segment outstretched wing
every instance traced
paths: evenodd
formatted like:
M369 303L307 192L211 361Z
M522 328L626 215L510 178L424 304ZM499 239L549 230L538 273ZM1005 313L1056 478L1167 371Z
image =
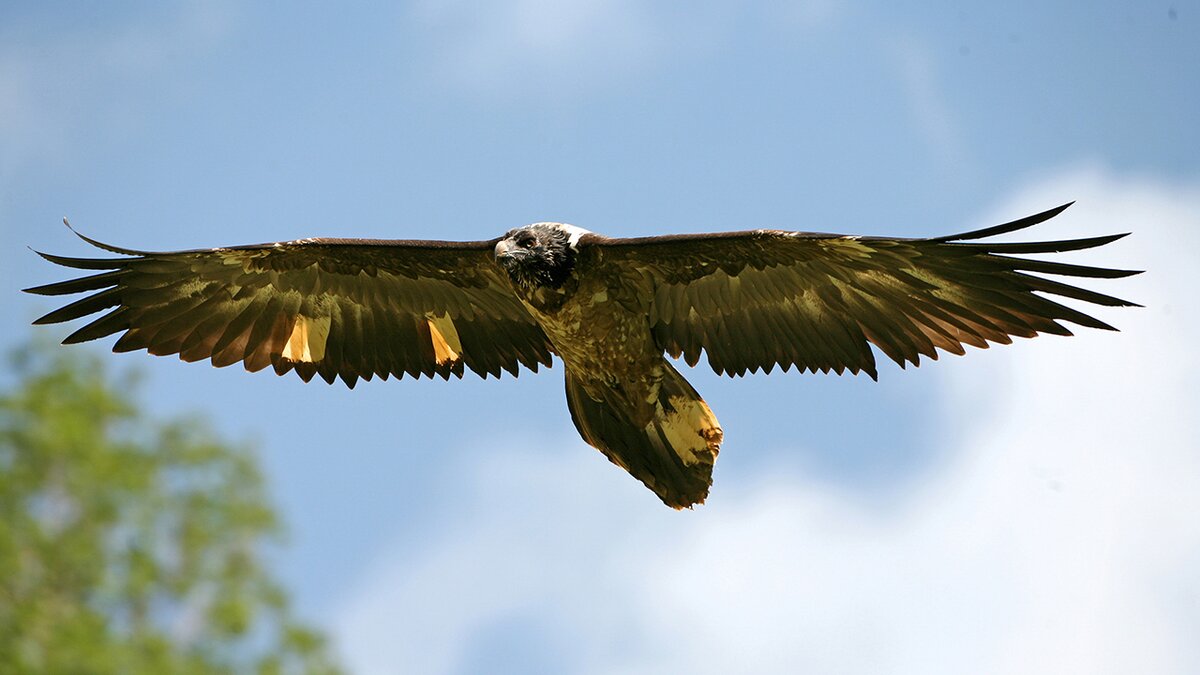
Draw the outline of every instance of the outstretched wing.
M359 377L462 375L465 366L483 377L551 364L550 344L543 332L490 263L494 242L309 239L281 243L174 252L146 252L117 248L82 237L95 246L130 258L68 258L41 253L49 261L72 268L103 271L93 275L25 290L33 294L58 295L86 292L90 294L38 319L35 323L56 323L110 310L68 336L63 343L83 342L123 332L112 349L117 352L144 349L155 355L179 354L184 361L210 360L218 368L240 362L252 372L271 366L280 375L294 369L306 382L317 374L330 383L339 377L352 388Z
M1055 295L1107 306L1128 306L1132 303L1030 273L1075 277L1120 278L1137 272L1084 266L1012 256L1078 250L1104 245L1126 235L1027 243L997 243L972 241L1029 227L1061 213L1068 205L992 228L932 239L903 239L760 230L744 232L623 239L587 238L605 262L619 265L625 274L649 279L655 290L649 309L655 339L666 352L695 366L703 349L715 372L736 375L780 367L877 375L871 343L903 367L908 362L919 365L920 354L936 359L939 349L962 355L965 343L986 349L989 342L1010 344L1011 336L1032 337L1039 333L1072 334L1059 321L1112 330L1110 325L1045 297Z

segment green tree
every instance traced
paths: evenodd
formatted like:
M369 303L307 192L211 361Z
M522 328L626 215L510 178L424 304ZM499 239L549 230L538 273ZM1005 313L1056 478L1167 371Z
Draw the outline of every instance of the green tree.
M293 619L285 591L268 573L261 558L280 533L280 524L268 502L253 456L246 448L229 445L198 419L164 422L148 419L135 404L133 378L107 376L102 361L84 350L37 344L19 349L12 358L11 383L0 389L0 673L336 673L321 636Z

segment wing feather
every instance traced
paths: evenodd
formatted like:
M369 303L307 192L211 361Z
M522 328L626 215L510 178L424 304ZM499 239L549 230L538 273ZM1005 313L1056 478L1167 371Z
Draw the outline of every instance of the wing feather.
M1070 204L1001 225L945 237L922 239L881 238L764 230L624 239L587 235L581 242L602 250L601 258L630 277L651 279L648 312L655 338L665 352L694 366L703 351L715 372L733 375L781 366L821 372L862 372L878 377L872 346L900 365L919 365L922 356L936 360L940 351L962 355L967 345L986 349L989 343L1010 344L1012 336L1032 337L1040 333L1072 334L1062 322L1114 331L1108 323L1047 297L1056 296L1103 306L1137 306L1127 301L1039 275L1100 279L1119 279L1139 272L1021 257L1025 255L1076 251L1107 245L1127 235L1119 234L1074 239L1005 243L978 240L1027 228L1059 214Z
M241 362L251 373L269 367L281 375L293 370L306 382L318 375L328 383L340 379L351 388L360 379L396 377L461 377L467 368L485 378L551 364L551 349L547 338L490 260L494 242L463 242L314 239L237 247L170 252L135 251L81 238L122 258L73 258L40 253L47 260L73 269L96 270L100 273L27 289L31 293L53 296L87 293L38 319L35 323L56 323L102 314L68 336L67 342L81 342L120 333L114 351L146 350L157 355L177 354L185 361L209 360L218 368ZM450 339L430 331L435 324L451 334Z

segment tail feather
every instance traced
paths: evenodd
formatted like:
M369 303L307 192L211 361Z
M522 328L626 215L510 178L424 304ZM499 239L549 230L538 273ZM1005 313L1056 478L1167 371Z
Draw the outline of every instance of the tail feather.
M680 509L704 502L712 482L712 470L724 435L715 415L691 385L668 363L664 361L665 375L655 404L653 418L647 423L638 423L636 413L614 397L598 401L587 393L578 377L569 370L566 374L567 399L573 422L583 438L615 464L623 468L656 493L666 505Z

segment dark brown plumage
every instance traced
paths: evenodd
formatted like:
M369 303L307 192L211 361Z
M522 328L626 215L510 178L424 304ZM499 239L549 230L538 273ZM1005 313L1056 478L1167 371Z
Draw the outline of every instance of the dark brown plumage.
M931 239L864 237L766 230L624 239L605 238L565 224L541 223L513 230L496 240L476 242L310 239L272 244L162 253L127 250L83 239L122 258L99 259L41 255L55 264L99 273L25 290L41 295L89 294L35 321L53 324L105 312L63 340L71 344L121 333L113 351L137 350L259 370L354 383L377 376L461 376L466 368L484 377L551 364L551 353L564 359L570 413L582 436L677 509L704 501L723 434L715 415L662 354L696 365L703 351L715 372L733 375L781 368L878 376L871 344L902 366L939 355L1043 333L1072 334L1061 322L1111 330L1112 326L1046 297L1059 296L1110 307L1134 304L1039 275L1117 279L1137 272L1025 258L1025 254L1068 252L1104 245L1125 235L1026 243L992 243L981 239L1026 228L1057 215L1065 206L992 228Z

